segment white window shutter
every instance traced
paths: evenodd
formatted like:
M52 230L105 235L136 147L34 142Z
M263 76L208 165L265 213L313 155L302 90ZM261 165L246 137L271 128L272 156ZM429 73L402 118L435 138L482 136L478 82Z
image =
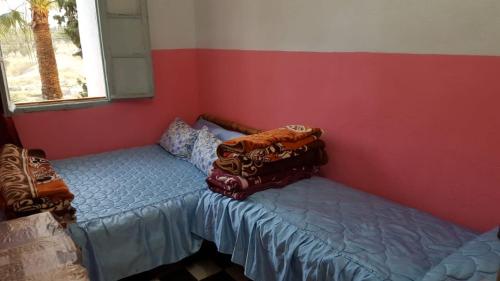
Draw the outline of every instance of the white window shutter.
M151 56L151 52L147 8L147 0L101 0L99 5L100 13L102 38L106 65L107 80L111 99L149 98L154 96L154 89Z

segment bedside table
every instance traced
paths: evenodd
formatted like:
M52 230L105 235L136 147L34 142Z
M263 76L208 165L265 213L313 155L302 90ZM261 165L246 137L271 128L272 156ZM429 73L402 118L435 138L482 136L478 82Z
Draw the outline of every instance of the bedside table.
M87 271L80 263L81 260L79 250L74 243L61 226L50 213L46 212L26 217L0 222L0 275L2 280L42 280L53 281L57 280L72 281L88 281Z

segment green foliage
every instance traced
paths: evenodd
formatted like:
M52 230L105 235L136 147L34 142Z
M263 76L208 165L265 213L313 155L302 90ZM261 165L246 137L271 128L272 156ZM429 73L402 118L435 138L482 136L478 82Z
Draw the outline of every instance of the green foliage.
M39 101L41 97L40 91L32 91L32 87L25 91L25 85L31 86L33 81L26 81L20 82L16 80L18 76L24 73L33 66L33 63L26 61L26 57L32 58L34 45L32 25L29 21L29 10L34 8L47 13L54 8L60 10L60 14L52 17L58 22L58 27L52 27L51 32L54 45L54 49L58 46L57 42L67 42L68 39L77 47L78 51L72 55L82 58L81 44L80 40L76 0L25 0L26 6L20 6L6 13L0 15L0 39L2 50L5 55L9 54L9 61L4 62L7 64L15 60L16 68L8 67L11 71L12 81L17 81L11 89L11 99L15 101ZM85 79L76 78L76 83L81 89L79 93L80 98L88 97L88 89ZM16 84L23 86L18 89L15 89ZM0 6L7 1L0 0ZM73 80L75 78L66 78Z
M28 23L25 20L22 13L16 10L11 10L10 12L0 15L0 36L6 36L10 31L15 30L19 30L24 32L28 32L30 31Z
M59 26L63 28L64 32L70 39L73 43L73 44L80 50L73 55L82 57L81 45L79 32L78 15L77 11L76 0L56 0L60 11L65 13L63 14L52 17L58 22Z
M8 44L2 44L3 47L2 50L5 53L18 52L31 56L33 48L32 42L32 35L31 28L28 22L26 21L22 12L16 10L12 10L8 12L0 15L0 41L4 42L8 42Z
M80 94L81 98L85 98L88 97L88 90L87 83L81 80L82 79L77 79L77 82L78 84L82 89L79 94Z
M34 49L33 40L28 39L24 36L20 36L15 30L1 36L0 37L0 42L3 55L7 55L13 53L18 53L28 57L31 59L36 61L36 58L32 55L34 55L33 50Z

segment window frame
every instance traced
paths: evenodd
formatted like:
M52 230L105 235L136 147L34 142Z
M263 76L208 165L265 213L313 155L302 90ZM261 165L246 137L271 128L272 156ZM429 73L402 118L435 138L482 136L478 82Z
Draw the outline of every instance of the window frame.
M105 92L105 96L101 97L93 97L78 99L71 99L52 101L45 101L21 104L15 104L11 103L9 94L8 81L4 64L4 60L0 43L0 94L4 110L4 115L9 116L21 113L44 111L63 110L86 108L105 105L111 102L111 94L110 90L107 54L105 47L103 36L104 30L103 22L105 22L104 18L105 14L102 9L102 4L107 0L95 0L95 9L99 34L99 43L101 50L102 58L101 58L104 74Z

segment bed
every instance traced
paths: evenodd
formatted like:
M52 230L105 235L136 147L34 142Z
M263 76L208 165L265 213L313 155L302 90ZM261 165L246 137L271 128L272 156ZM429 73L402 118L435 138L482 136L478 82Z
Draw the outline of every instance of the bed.
M188 162L175 158L159 146L155 145L58 161L54 161L55 168L67 182L75 196L74 205L77 210L77 223L69 226L69 232L84 254L84 263L89 270L92 280L114 280L147 270L163 264L173 263L196 252L199 248L203 239L215 242L220 252L232 255L232 260L244 266L246 275L256 281L323 280L421 280L429 281L494 279L500 263L500 244L496 233L478 234L427 214L342 185L321 177L315 177L297 182L282 189L272 189L257 193L243 201L237 201L209 191L205 182L205 175ZM251 134L258 131L229 121L209 120L211 116L203 115L205 119L217 123L225 129Z
M427 280L467 280L466 276L473 276L477 280L487 277L493 280L500 264L500 241L491 232L486 236L492 244L479 249L489 249L486 263L464 266L452 256L462 251L470 254L475 249L473 241L481 241L476 233L436 218L427 214L342 185L321 177L315 177L289 185L283 189L272 189L257 193L243 201L238 201L207 191L202 194L195 215L193 233L204 239L215 242L220 252L232 255L232 260L244 266L246 275L252 279L261 281L282 280L420 280L426 275ZM479 259L471 258L468 262L473 264ZM466 275L465 271L472 271L476 275Z
M53 162L55 169L64 179L75 196L73 204L77 211L77 222L69 226L69 232L73 239L82 249L84 265L88 268L91 280L115 280L154 268L161 265L175 262L196 252L201 247L201 240L191 235L188 221L192 220L201 191L205 189L205 175L188 162L175 158L158 145L153 145L75 158L66 159Z

